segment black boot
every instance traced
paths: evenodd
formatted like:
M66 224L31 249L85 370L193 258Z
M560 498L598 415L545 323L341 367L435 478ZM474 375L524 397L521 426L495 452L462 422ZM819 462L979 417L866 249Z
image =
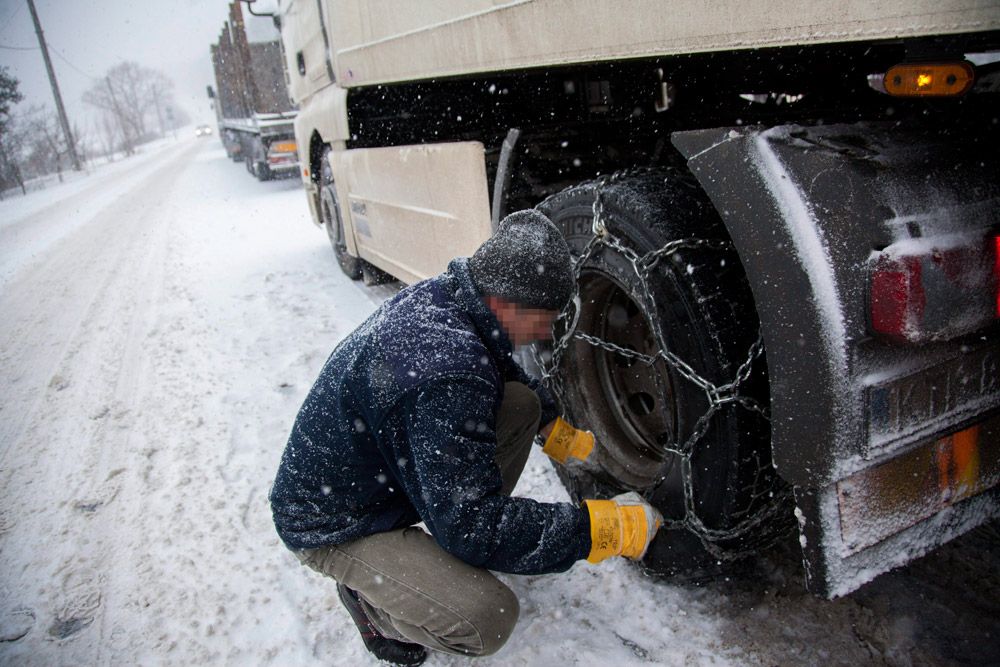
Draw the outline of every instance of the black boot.
M337 589L341 601L350 614L360 633L366 648L379 660L395 665L414 667L423 663L427 656L427 649L420 644L407 643L388 638L381 634L371 622L361 605L357 593L338 582Z

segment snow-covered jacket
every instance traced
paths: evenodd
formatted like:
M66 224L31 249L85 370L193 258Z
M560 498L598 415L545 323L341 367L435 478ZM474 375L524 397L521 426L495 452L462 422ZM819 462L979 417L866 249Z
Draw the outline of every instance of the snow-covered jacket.
M546 503L501 494L502 477L496 462L495 419L506 381L522 381L537 393L542 405L542 425L558 415L552 396L513 361L511 343L473 284L465 257L451 261L446 273L408 287L388 301L335 349L298 413L269 498L278 534L289 548L299 550L346 542L364 536L423 522L443 549L470 564L504 572L528 574L563 571L590 551L589 518L585 509L569 503Z

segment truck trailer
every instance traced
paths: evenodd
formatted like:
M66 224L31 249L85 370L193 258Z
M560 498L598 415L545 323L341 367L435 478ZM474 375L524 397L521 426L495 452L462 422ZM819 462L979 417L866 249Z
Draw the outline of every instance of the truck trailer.
M537 206L562 230L575 255L578 294L556 323L552 342L530 352L571 420L596 434L596 462L558 470L574 500L637 490L668 519L640 565L666 575L705 576L798 531L808 589L828 598L843 595L1000 514L1000 6L995 0L886 0L876 3L751 0L706 3L689 0L446 0L405 4L386 0L279 0L276 7L291 95L300 108L294 124L302 178L314 222L327 230L339 268L354 279L375 268L408 283L440 273L453 256L472 254L508 211Z
M294 176L298 171L298 158L293 125L296 113L288 94L280 40L248 41L241 3L235 0L229 6L229 20L224 24L217 43L210 47L216 83L216 89L209 88L209 96L213 98L218 124L219 136L230 158L237 162L243 162L250 173L263 182L279 175Z

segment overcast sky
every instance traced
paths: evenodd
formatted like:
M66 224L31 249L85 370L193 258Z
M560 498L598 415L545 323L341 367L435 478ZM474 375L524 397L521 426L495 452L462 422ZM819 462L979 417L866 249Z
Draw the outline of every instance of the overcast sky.
M175 101L188 112L195 123L214 123L214 115L209 106L205 90L207 85L214 85L209 47L217 38L228 15L228 0L34 0L70 121L89 130L93 111L80 100L84 92L111 67L125 60L132 60L142 65L160 70L175 81ZM18 80L25 99L18 108L42 104L54 110L54 102L26 0L0 0L0 63ZM261 25L254 32L261 33Z

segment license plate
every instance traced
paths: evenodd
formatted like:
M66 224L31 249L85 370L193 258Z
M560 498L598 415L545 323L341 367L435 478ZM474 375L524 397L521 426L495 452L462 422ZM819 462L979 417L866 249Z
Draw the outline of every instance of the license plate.
M904 441L912 442L944 431L950 425L966 420L1000 405L1000 347L990 346L961 356L915 374L895 379L867 388L867 403L870 417L867 456L879 455Z

